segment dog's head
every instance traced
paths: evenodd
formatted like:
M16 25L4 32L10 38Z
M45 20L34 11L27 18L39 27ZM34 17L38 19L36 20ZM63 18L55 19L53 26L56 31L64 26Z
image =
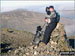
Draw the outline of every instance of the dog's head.
M41 29L41 26L37 26L37 31L41 31L42 27Z

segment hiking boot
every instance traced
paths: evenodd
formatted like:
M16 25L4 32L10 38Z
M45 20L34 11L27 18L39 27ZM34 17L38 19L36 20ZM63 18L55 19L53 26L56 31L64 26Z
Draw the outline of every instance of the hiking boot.
M41 43L40 41L39 46L46 46L46 44L42 42Z

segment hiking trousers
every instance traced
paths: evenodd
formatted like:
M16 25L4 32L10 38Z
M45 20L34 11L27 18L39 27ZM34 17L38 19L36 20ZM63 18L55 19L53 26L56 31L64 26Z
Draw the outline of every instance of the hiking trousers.
M57 24L58 23L49 23L47 27L46 25L46 27L43 38L42 42L44 42L46 44L49 42L52 31L56 28Z

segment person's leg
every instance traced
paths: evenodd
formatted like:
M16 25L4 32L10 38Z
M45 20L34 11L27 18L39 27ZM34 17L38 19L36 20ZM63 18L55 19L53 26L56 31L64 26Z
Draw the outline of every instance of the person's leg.
M52 31L54 30L57 24L55 23L51 24L50 24L46 27L44 35L42 42L44 42L46 44L49 42Z

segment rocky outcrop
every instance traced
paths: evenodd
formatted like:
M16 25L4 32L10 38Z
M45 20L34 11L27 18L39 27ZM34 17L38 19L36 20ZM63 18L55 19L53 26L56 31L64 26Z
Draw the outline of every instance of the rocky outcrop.
M13 54L16 55L17 55L20 56L18 55L25 56L48 56L52 55L57 56L59 55L59 51L64 51L68 50L68 46L65 40L66 40L66 34L64 28L64 26L60 23L58 23L57 27L55 29L52 33L50 41L47 45L43 46L35 46L35 45L24 47L19 47L18 49L14 50ZM7 53L12 53L10 51Z

